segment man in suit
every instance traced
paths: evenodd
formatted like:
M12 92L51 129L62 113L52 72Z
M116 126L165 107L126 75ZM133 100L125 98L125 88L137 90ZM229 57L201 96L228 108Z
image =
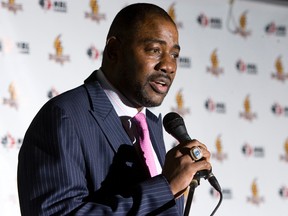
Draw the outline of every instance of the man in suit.
M149 111L147 107L159 106L166 95L175 77L180 47L178 43L178 32L175 24L168 14L162 9L152 4L138 3L126 7L119 12L112 23L108 33L101 68L95 71L85 80L84 84L52 99L45 104L34 118L26 133L19 155L18 172L18 184L20 205L22 215L122 215L183 215L183 193L189 185L197 171L212 168L209 162L210 154L205 145L195 140L189 142L181 143L167 153L164 145L161 116L157 117ZM146 117L149 129L150 143L153 147L152 152L155 162L156 174L151 174L139 150L139 139L133 139L135 129L125 127L131 125L133 117L139 113L143 113ZM189 149L197 145L202 151L204 160L194 162L184 149Z

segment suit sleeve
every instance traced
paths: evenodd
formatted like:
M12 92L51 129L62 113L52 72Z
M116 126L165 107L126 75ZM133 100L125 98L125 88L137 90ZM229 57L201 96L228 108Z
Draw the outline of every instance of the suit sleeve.
M89 173L87 169L87 162L84 156L80 138L76 131L77 123L71 120L64 110L56 106L45 106L35 117L26 133L19 155L18 170L18 188L21 212L22 216L41 215L128 215L158 215L163 213L163 215L178 215L179 210L175 204L174 198L164 177L160 175L143 182L135 187L135 192L132 197L125 197L115 195L112 199L118 204L113 206L91 200L91 193L87 176Z

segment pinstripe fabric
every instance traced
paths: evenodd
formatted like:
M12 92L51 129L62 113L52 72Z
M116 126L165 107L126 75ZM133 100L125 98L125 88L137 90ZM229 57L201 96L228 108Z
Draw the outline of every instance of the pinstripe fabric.
M125 132L116 113L101 87L98 83L89 78L85 84L56 97L45 104L34 118L25 135L24 141L19 153L18 174L18 187L21 212L23 216L44 215L155 215L180 215L183 210L183 200L179 199L176 204L164 176L160 175L150 179L145 175L129 138ZM148 111L147 116L147 121L150 127L151 139L161 164L163 165L165 155L165 151L162 134L161 120Z

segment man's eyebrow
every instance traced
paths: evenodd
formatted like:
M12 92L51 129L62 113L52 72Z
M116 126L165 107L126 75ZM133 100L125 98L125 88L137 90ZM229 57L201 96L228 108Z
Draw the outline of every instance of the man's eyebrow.
M142 40L144 41L142 42L147 43L153 43L166 44L166 42L162 40L158 39L147 38ZM172 47L179 50L180 52L181 49L179 44L176 44Z
M177 48L180 52L181 48L180 45L176 44L173 46L176 50Z

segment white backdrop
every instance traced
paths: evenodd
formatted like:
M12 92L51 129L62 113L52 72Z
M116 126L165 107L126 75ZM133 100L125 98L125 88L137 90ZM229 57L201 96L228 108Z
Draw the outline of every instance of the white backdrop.
M212 154L213 171L223 189L224 201L215 215L228 216L232 215L239 216L272 215L287 216L288 208L288 84L288 7L249 1L211 0L159 0L146 2L156 3L168 11L178 25L180 35L181 55L179 60L177 76L170 92L162 106L152 111L165 114L171 111L179 112L184 118L191 137L199 139L209 147ZM67 1L45 0L31 1L17 0L13 1L1 0L0 5L0 72L1 76L0 95L1 100L0 107L0 215L20 215L16 182L17 156L26 130L39 108L50 98L80 84L92 71L100 66L106 34L114 16L122 7L139 1L133 0L97 0ZM220 196L210 187L208 182L203 179L195 192L191 210L196 215L210 215ZM175 140L167 133L165 138L168 150L175 144Z

